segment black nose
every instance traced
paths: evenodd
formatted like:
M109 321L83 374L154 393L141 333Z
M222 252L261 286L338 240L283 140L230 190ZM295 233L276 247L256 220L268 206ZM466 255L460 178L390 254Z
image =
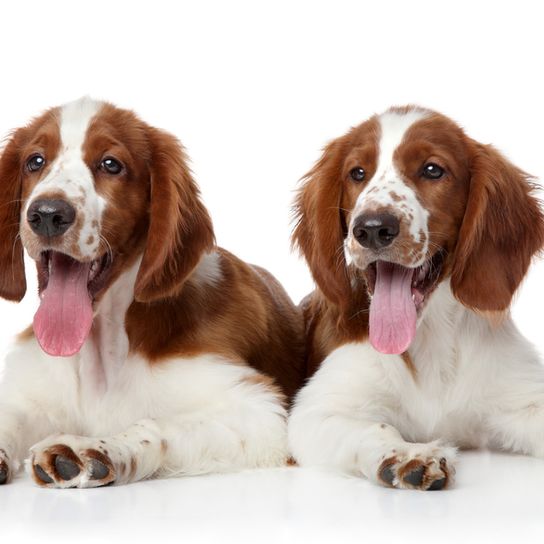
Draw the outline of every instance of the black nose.
M62 200L35 200L29 207L27 213L27 220L32 230L37 234L42 236L53 237L63 234L74 222L76 213L74 208L68 203Z
M398 218L391 214L385 213L379 214L363 214L356 219L353 229L353 235L362 246L366 248L376 250L390 245L394 239L399 235L400 225Z

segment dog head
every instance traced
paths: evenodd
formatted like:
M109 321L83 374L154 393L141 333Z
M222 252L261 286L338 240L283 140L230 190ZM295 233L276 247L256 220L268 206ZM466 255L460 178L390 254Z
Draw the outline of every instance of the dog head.
M322 157L306 177L296 203L297 222L293 239L305 256L320 289L332 303L348 309L352 293L352 278L362 273L372 296L369 320L370 339L375 348L384 353L401 353L407 349L415 334L417 319L438 284L449 277L454 295L466 306L477 311L496 312L507 308L529 265L531 258L544 244L544 221L528 175L513 165L494 148L474 141L453 121L438 113L415 107L391 109L368 120L328 145Z
M120 274L141 258L133 295L137 301L148 302L176 295L204 252L214 244L213 229L187 165L183 149L174 137L141 121L131 112L100 101L84 98L61 107L51 109L26 126L15 131L0 156L0 229L3 235L0 244L0 296L17 302L25 295L26 287L23 254L23 247L37 264L41 303L34 319L34 330L43 350L54 355L70 355L78 351L89 333L93 317L93 307Z

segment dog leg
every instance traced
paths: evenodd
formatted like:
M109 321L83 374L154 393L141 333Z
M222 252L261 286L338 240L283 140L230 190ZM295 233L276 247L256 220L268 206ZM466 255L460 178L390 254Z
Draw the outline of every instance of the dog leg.
M234 383L224 397L211 399L208 407L197 411L158 419L144 419L130 426L126 431L111 437L86 437L63 434L49 437L31 448L27 468L36 483L44 487L59 488L86 488L130 483L147 478L224 472L254 467L279 466L287 462L286 431L286 412L275 388L266 386L257 373L251 379Z
M346 345L332 352L306 386L300 391L290 415L288 429L290 451L301 466L319 466L366 477L373 482L392 487L428 490L442 489L452 484L456 449L437 442L423 443L412 443L405 441L398 430L390 424L396 411L400 409L394 390L389 387L380 362L373 363L378 357L371 349L361 345ZM402 361L398 361L400 372L405 372ZM395 365L396 361L388 360L386 364Z

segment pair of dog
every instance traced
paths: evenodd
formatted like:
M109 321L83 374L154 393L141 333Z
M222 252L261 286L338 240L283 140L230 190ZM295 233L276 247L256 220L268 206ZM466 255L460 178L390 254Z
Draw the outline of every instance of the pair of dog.
M14 133L0 156L0 296L17 302L25 295L24 248L37 265L40 300L32 328L21 334L7 358L0 388L0 483L8 483L24 461L35 482L44 487L94 487L165 476L198 474L287 464L291 455L299 465L318 465L360 475L389 487L441 490L453 480L456 447L490 446L544 457L544 369L531 345L518 333L508 314L509 304L533 257L544 245L544 219L529 178L494 149L471 140L454 122L437 113L416 107L394 108L375 116L329 144L305 180L297 198L294 240L307 260L318 288L296 308L272 275L215 246L213 227L176 138L139 120L133 113L88 98L46 112Z

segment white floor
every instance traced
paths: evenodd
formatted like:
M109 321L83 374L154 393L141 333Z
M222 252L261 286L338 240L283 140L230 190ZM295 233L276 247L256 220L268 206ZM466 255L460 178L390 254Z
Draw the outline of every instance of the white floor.
M34 486L26 475L20 475L12 485L0 487L0 542L14 544L21 542L150 542L154 544L170 542L302 543L311 542L358 543L401 542L457 542L490 542L544 543L544 460L512 455L484 452L465 452L460 455L455 486L450 490L435 492L398 491L376 487L367 481L308 469L292 468L252 471L237 474L205 476L181 479L140 482L132 485L91 490L46 490Z

